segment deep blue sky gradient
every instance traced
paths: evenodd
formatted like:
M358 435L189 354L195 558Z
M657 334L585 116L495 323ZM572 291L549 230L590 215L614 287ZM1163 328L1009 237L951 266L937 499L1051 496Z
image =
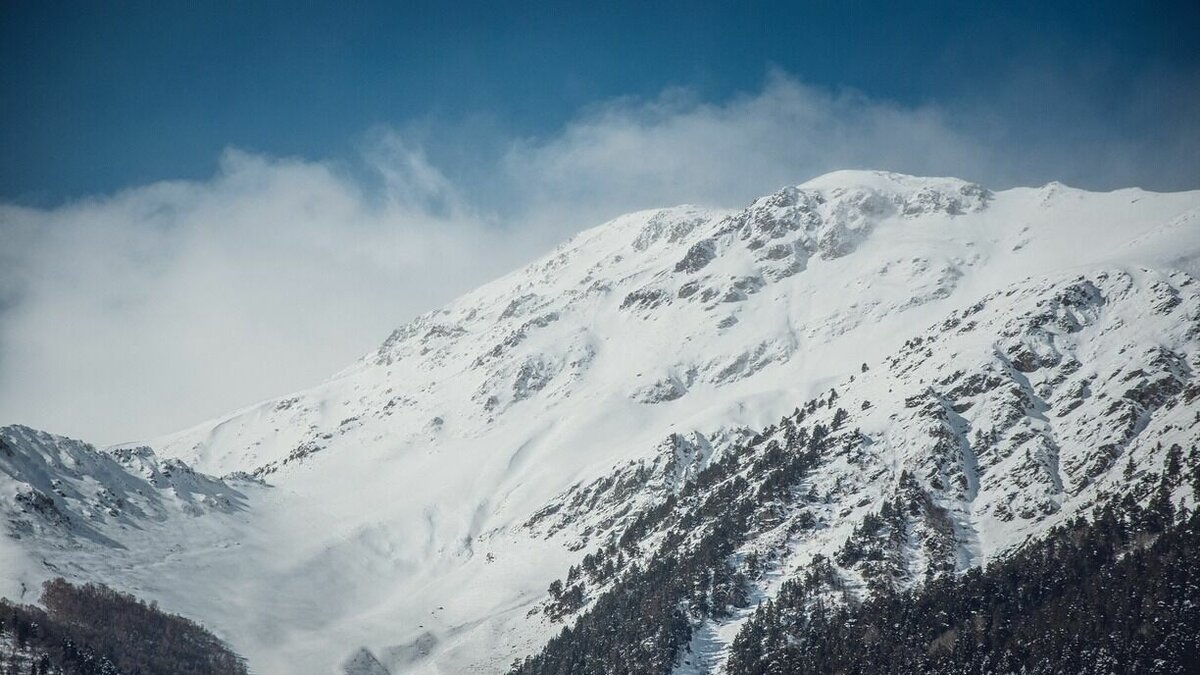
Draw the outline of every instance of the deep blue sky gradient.
M1083 113L1091 118L1081 127L1108 135L1153 134L1156 116L1171 113L1126 100L1133 84L1149 73L1183 73L1183 82L1200 70L1200 2L971 2L651 3L421 2L287 3L265 2L28 2L8 0L0 10L0 200L45 205L160 179L209 177L224 147L311 158L342 158L372 127L441 122L529 137L553 133L587 106L625 96L652 98L669 86L686 86L708 101L759 89L769 69L778 68L809 84L832 89L849 88L906 106L968 101L1039 134L1059 134ZM1078 88L1047 104L1036 89L1023 98L1020 86L1044 71ZM991 85L1008 83L992 102Z

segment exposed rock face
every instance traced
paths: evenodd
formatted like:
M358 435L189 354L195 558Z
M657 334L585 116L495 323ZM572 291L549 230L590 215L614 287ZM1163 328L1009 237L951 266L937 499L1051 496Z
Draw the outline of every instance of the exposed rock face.
M122 448L107 454L87 444L17 425L0 428L0 477L15 489L7 511L9 533L19 536L107 539L103 530L165 522L178 515L201 516L213 512L229 514L245 508L246 497L236 488L219 479L196 472L179 459L160 460L149 447Z

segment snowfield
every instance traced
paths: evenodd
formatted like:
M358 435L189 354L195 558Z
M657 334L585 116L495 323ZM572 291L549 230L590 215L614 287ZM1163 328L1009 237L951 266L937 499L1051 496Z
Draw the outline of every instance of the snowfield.
M870 450L829 459L816 473L828 504L813 535L789 539L783 529L752 544L786 551L754 593L766 597L815 554L836 551L866 515L912 480L950 519L941 529L914 525L904 563L915 584L928 567L947 564L959 572L992 559L1090 504L1098 490L1117 490L1129 471L1157 470L1167 446L1200 442L1200 192L1161 194L1131 189L1096 194L1056 184L995 192L961 180L844 170L762 197L744 209L721 211L684 206L629 214L576 235L548 255L399 328L375 350L324 383L158 439L107 450L18 426L0 428L0 500L7 536L0 537L0 595L30 603L45 578L104 582L194 619L230 643L256 673L498 673L563 628L544 614L548 583L621 530L636 509L658 503L711 460L833 388ZM706 672L718 666L740 618L699 629L680 672Z

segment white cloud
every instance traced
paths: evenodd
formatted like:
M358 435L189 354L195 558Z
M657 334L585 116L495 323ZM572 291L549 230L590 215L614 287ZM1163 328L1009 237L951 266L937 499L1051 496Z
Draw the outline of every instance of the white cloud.
M384 180L388 188L373 196L322 163L267 159L230 150L211 181L160 183L47 211L7 208L0 214L14 264L4 274L4 286L16 295L0 326L0 409L2 417L106 442L169 431L262 398L314 383L363 352L404 319L520 262L540 245L502 231L473 216L464 204L443 204L434 216L429 203L446 198L444 180L415 153L396 149Z
M687 202L734 206L785 185L839 168L882 168L918 174L955 175L1003 187L1071 155L1054 146L1009 150L1011 136L990 117L932 107L902 107L854 94L813 89L776 72L760 91L720 103L703 102L686 90L668 91L654 101L623 100L593 107L553 136L491 142L498 154L457 149L473 165L452 172L431 162L419 146L389 131L370 133L359 165L271 158L228 150L216 175L206 181L163 182L49 209L0 208L0 423L21 422L105 443L165 433L273 395L314 384L368 350L403 321L530 259L573 232L631 209Z
M668 92L654 102L617 102L598 109L569 125L560 136L518 143L504 160L508 175L519 177L535 207L567 205L609 210L615 203L623 208L693 201L723 204L741 203L779 186L840 168L879 168L918 174L974 174L980 170L979 150L971 139L953 129L935 108L902 108L869 100L854 92L830 93L808 87L779 73L771 75L763 91L718 105L694 101L686 91Z

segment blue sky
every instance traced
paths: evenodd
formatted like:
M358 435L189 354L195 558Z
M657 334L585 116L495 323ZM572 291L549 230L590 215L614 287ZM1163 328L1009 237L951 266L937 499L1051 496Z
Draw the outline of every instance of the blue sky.
M730 207L834 169L860 168L963 177L996 189L1058 181L1095 190L1134 186L1167 191L1200 188L1200 2L695 3L505 3L59 2L7 0L0 10L0 423L20 422L102 443L152 437L318 382L369 350L403 322L528 261L585 227L634 209L685 203Z
M760 88L769 69L776 68L809 85L831 89L852 88L872 98L909 106L930 104L986 110L1012 142L1043 143L1069 130L1083 142L1157 138L1164 118L1198 112L1194 95L1180 113L1175 87L1200 83L1200 3L1035 2L547 3L404 2L316 3L238 2L12 2L0 7L1 199L44 205L157 180L211 176L226 146L275 155L329 158L353 157L368 130L382 126L423 128L425 147L453 170L463 151L453 139L467 137L486 150L505 138L552 134L589 107L621 97L653 98L669 87L686 87L700 99L716 102ZM1186 177L1149 167L1142 182L1156 187L1183 188ZM1103 187L1114 178L1080 169L1073 181Z

